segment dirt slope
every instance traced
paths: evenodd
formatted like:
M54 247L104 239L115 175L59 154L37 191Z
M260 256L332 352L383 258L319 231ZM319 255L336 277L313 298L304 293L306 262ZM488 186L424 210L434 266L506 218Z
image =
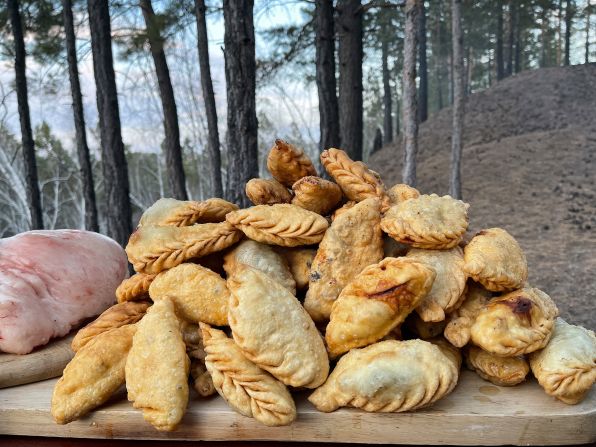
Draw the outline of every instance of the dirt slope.
M562 317L596 330L596 64L586 66L545 69L529 72L507 79L490 89L471 96L466 106L465 142L462 171L464 200L470 203L471 231L501 225L514 235L526 251L530 270L530 282L550 294L558 304ZM420 127L420 154L418 164L418 184L422 192L448 193L451 120L451 109L446 109L432 117ZM396 145L382 149L371 157L370 166L381 173L388 186L400 181L402 149Z

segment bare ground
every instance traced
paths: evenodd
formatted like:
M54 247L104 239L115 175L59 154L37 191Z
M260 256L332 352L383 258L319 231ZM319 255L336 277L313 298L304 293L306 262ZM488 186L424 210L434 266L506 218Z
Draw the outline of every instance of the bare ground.
M530 283L546 291L556 302L564 319L594 329L596 323L596 64L586 66L544 69L524 73L505 80L488 90L471 96L466 105L466 122L462 171L464 200L470 203L470 232L494 226L503 227L516 237L527 254L530 273ZM445 109L429 119L420 129L420 150L418 166L418 187L424 192L448 193L451 121L451 109ZM401 148L397 145L386 147L372 156L369 162L372 168L381 173L388 186L401 181Z

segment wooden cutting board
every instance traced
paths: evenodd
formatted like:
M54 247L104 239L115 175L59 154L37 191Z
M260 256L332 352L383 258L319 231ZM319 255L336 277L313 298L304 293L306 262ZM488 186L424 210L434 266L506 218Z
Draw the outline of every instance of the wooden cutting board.
M74 354L70 348L71 342L75 334L51 341L46 345L26 355L19 355L0 353L0 388L9 387L43 380L60 376L65 366L72 358Z
M171 433L159 432L143 420L141 411L135 410L125 398L124 390L110 402L83 419L64 426L55 425L49 413L50 398L56 379L0 390L0 434L58 437L129 439L212 440L222 441L241 440L348 442L395 444L510 445L561 445L590 443L596 441L596 388L580 405L568 406L546 395L534 380L512 388L496 387L469 371L464 371L454 392L430 408L408 413L375 414L353 409L343 409L327 414L318 412L306 399L308 392L296 393L298 418L291 426L270 428L232 411L219 396L203 400L193 395L183 420L177 430Z

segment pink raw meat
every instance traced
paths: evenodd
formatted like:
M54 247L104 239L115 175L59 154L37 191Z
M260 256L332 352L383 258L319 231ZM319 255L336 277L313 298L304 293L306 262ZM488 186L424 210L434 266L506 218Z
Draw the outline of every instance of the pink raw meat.
M37 346L45 344L52 338L65 335L75 326L85 319L99 314L115 302L115 289L128 274L125 251L112 239L96 233L77 230L53 230L49 231L29 231L0 241L0 351L18 354L27 354Z

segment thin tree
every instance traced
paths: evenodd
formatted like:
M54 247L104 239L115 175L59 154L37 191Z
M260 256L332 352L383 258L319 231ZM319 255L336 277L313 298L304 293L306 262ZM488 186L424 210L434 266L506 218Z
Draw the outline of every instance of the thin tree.
M590 29L591 9L591 5L588 3L585 10L586 17L585 40L585 64L589 64L589 58L590 42L589 37L590 39Z
M570 65L570 46L572 22L575 11L575 5L573 0L566 0L565 21L565 44L564 65L566 66Z
M463 53L463 37L461 15L461 0L452 0L452 35L454 67L454 94L452 148L451 161L450 194L453 198L462 199L461 182L461 166L462 140L464 113L464 95L463 72L464 68Z
M223 0L224 20L224 43L225 67L227 94L227 124L228 128L227 141L228 169L226 195L227 199L242 206L248 206L248 200L244 192L245 185L248 180L258 176L258 159L256 101L255 97L256 79L255 40L253 18L253 0Z
M339 0L336 8L338 12L337 25L337 32L339 39L339 106L340 138L342 147L353 160L362 160L363 134L363 95L362 72L363 50L363 12L360 0Z
M205 109L207 118L208 134L209 172L212 191L212 195L216 197L223 197L223 190L221 170L221 160L220 145L217 114L213 87L210 68L206 19L206 9L205 0L195 0L195 11L197 26L197 40L202 92L205 104Z
M37 167L34 143L31 126L28 98L26 71L26 55L21 17L18 0L8 0L8 9L14 42L15 60L15 80L19 117L21 129L22 151L23 152L27 199L30 216L30 229L43 229L43 218L38 180Z
M89 22L96 89L96 96L99 121L102 161L102 169L106 199L106 208L107 234L123 246L126 244L132 230L131 221L131 209L129 197L129 189L128 170L121 133L121 129L111 43L111 32L108 0L88 0Z
M522 43L522 28L520 18L520 7L518 2L514 2L515 31L515 35L514 70L515 73L519 73L521 70Z
M388 65L389 47L389 40L390 36L389 25L383 16L381 18L381 37L382 69L383 91L383 132L381 135L383 144L388 144L393 141L392 98L392 93L390 85L390 73ZM379 128L377 129L378 132L375 136L375 142L380 132Z
M403 119L403 136L404 158L402 173L402 179L403 183L416 187L416 160L418 145L418 120L417 103L416 80L416 58L418 34L418 24L419 2L422 0L406 0L405 7L405 31L403 65L402 107Z
M178 200L187 200L187 196L183 163L176 103L164 49L165 40L161 34L159 25L150 0L140 0L139 5L142 11L146 27L146 33L155 67L163 112L165 137L164 147L167 175L172 195Z
M428 76L427 61L426 10L424 0L420 0L419 25L418 35L419 43L418 51L419 61L419 89L418 100L419 122L421 123L427 120L428 116Z
M504 78L505 69L504 68L503 43L503 0L497 0L496 3L497 28L496 33L496 77L498 81Z
M78 68L76 41L72 8L72 0L62 0L63 18L65 34L66 51L72 100L73 100L73 111L75 130L76 146L82 185L84 202L85 226L87 230L98 232L99 228L94 183L89 148L87 143L84 114Z
M334 13L333 2L328 0L315 0L315 22L316 78L319 102L320 126L320 138L319 149L322 151L328 148L340 146L340 140L338 102L336 90L335 38L334 33Z
M505 76L511 76L513 73L514 49L514 45L516 22L516 18L514 2L510 0L508 6L508 19L507 42L507 57L505 63Z

